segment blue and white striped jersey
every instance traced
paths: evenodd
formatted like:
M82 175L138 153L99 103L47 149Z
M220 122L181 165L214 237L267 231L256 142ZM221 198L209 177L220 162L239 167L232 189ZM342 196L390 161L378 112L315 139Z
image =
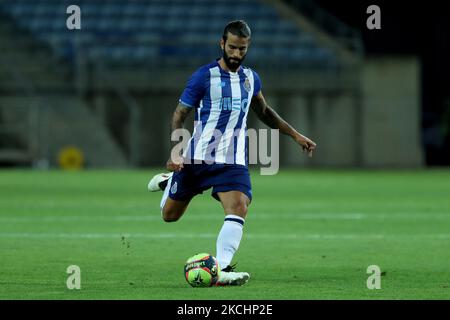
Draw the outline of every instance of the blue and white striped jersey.
M185 160L200 160L212 163L222 163L248 165L247 154L246 123L248 112L252 97L257 95L261 89L261 82L257 73L249 68L241 66L237 72L224 71L217 61L203 66L193 73L186 86L180 98L180 104L196 109L195 117L194 130L184 154Z

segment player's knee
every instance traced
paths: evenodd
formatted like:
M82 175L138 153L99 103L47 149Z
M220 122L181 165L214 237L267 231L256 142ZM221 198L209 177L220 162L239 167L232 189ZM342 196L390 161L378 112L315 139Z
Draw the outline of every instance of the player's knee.
M175 221L179 220L179 216L171 214L168 214L163 212L162 217L165 223L166 222L177 222Z
M165 216L163 214L163 218L164 222L169 222L167 223L173 222L177 222L175 221L179 220L179 217L175 217Z
M244 201L238 201L234 203L233 203L229 209L230 212L245 217L247 213L248 208L246 202Z
M162 214L162 219L166 222L174 222L178 221L181 215L177 212L175 212L172 210L167 210L164 208L163 207Z

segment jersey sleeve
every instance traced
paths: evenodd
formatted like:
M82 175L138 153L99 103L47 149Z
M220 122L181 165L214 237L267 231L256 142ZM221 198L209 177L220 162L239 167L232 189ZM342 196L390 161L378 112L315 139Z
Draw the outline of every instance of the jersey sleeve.
M193 73L188 81L186 86L179 100L179 103L187 107L191 108L198 107L200 102L204 98L206 88L205 83L205 71L201 68Z
M262 84L259 75L253 70L252 69L254 80L254 87L253 96L257 96L261 90L262 88Z

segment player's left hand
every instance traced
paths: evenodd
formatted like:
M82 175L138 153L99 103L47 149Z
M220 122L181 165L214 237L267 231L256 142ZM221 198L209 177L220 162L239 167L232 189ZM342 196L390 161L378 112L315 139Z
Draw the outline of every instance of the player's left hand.
M298 144L302 147L303 152L308 152L308 156L311 158L316 147L316 143L307 137L300 134L295 138L295 139Z

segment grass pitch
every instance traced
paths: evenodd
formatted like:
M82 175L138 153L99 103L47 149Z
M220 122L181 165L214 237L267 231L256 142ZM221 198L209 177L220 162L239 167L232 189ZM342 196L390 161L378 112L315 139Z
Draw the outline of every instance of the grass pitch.
M257 171L252 173L254 200L250 207L240 248L235 257L238 269L251 273L250 282L243 287L191 288L183 278L183 266L186 259L199 251L214 253L216 238L223 222L223 211L219 203L212 198L209 191L194 199L184 217L176 223L164 223L160 217L159 204L162 193L149 193L146 189L148 179L158 171L100 171L66 172L0 171L0 299L393 299L450 299L450 171L439 170L421 171L298 171L283 169L277 176L260 176ZM66 287L67 269L72 264L81 268L81 290L70 290ZM382 271L381 289L369 290L366 285L369 265L378 265Z

